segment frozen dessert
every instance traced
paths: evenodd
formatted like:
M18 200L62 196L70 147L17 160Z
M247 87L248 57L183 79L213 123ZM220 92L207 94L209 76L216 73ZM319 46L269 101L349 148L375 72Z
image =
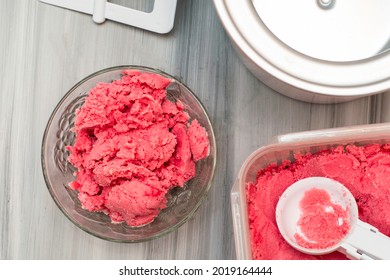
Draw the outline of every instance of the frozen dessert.
M152 222L159 213L167 204L167 193L174 187L181 187L196 174L196 162L208 156L209 150L209 139L206 131L196 119L191 120L182 103L170 101L166 95L166 88L173 81L160 75L132 70L125 70L120 80L116 80L111 83L99 83L89 93L83 105L76 113L74 129L76 138L73 146L68 147L70 154L68 159L77 169L75 181L69 184L71 188L78 191L78 196L83 208L92 211L100 211L108 214L113 222L125 222L130 226L141 226Z
M299 204L301 214L297 224L300 230L294 236L298 245L305 248L312 249L327 249L339 243L346 235L350 231L349 217L349 213L348 209L344 209L341 205L333 203L328 192L322 189L313 188L305 192L303 197Z
M252 255L253 259L347 259L343 254L336 252L320 256L316 256L305 254L296 250L285 241L279 232L276 222L275 211L278 200L287 187L304 178L317 176L330 178L338 181L349 189L357 202L360 220L370 224L386 235L390 236L390 180L390 144L371 144L373 145L360 146L352 145L342 146L312 154L295 154L294 159L272 164L265 168L258 171L256 181L247 183L246 187Z

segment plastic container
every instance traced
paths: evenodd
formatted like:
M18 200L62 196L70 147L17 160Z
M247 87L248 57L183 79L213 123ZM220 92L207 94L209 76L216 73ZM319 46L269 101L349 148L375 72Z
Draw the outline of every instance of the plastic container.
M382 124L376 124L356 126L319 130L308 131L276 136L270 144L262 147L253 152L246 160L243 164L239 172L238 177L231 191L231 203L236 254L237 259L250 259L252 258L248 219L246 196L246 192L245 187L248 182L252 182L256 180L256 175L259 170L275 162L279 163L283 160L287 159L292 160L295 153L313 153L341 145L354 144L358 146L376 143L385 143L390 142L390 123L384 123Z

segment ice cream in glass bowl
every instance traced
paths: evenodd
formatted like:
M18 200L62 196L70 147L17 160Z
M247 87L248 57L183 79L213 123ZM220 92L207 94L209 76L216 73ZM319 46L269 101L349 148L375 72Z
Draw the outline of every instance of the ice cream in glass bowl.
M212 125L205 109L193 92L185 85L170 75L158 70L145 67L125 65L104 69L85 78L70 89L55 108L47 124L42 143L42 165L44 176L49 192L60 209L72 222L85 231L102 239L120 242L139 242L154 239L174 230L189 220L204 200L211 186L216 164L216 145Z

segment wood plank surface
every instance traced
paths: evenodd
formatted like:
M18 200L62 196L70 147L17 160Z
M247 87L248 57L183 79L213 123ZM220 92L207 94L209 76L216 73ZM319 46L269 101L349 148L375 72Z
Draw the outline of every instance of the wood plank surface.
M383 94L337 105L316 105L293 100L273 91L258 80L247 70L237 56L218 18L211 0L178 0L174 30L165 36L110 21L98 25L93 22L91 16L33 1L13 0L1 0L0 5L0 259L235 259L235 255L230 200L230 190L244 160L255 149L268 143L273 136L292 132L390 121L390 94ZM125 64L149 66L163 70L179 78L197 94L209 113L216 133L218 150L218 161L213 185L206 200L192 218L176 231L153 241L136 244L121 244L101 240L81 230L68 220L57 207L46 188L41 167L41 144L44 130L53 109L63 96L73 85L86 76L103 68Z

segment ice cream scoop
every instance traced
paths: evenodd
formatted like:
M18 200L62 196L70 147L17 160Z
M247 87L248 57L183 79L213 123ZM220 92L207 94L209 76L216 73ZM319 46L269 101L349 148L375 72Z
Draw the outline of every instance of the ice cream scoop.
M325 177L310 177L298 181L287 188L280 198L276 210L276 220L279 230L283 237L291 246L304 253L315 255L327 254L337 250L351 259L390 259L390 238L380 232L373 226L360 220L358 216L358 209L355 199L349 190L339 182Z

